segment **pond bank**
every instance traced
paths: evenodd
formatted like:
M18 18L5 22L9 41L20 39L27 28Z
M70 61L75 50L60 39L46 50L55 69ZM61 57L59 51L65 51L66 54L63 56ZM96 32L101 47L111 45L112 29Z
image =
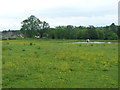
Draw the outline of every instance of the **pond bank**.
M99 43L97 44L104 43L109 43L110 44L112 42L71 42L74 43Z

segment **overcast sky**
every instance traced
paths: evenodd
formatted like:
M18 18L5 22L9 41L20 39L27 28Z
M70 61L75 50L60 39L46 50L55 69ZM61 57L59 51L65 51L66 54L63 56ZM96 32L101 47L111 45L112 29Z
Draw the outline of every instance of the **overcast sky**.
M60 25L70 25L81 26L79 25L86 26L92 25L97 26L104 26L109 25L112 23L118 24L118 1L120 0L0 0L0 30L6 30L11 29L11 30L15 29L19 30L21 27L21 22L25 19L29 17L30 15L34 15L42 21L45 21L49 23L51 27L54 27Z

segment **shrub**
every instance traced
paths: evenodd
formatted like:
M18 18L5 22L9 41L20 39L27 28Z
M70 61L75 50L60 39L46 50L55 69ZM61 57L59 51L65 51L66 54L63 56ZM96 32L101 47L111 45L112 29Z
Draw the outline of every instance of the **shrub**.
M25 51L25 49L21 50L24 51Z
M30 45L33 45L33 43L30 43Z

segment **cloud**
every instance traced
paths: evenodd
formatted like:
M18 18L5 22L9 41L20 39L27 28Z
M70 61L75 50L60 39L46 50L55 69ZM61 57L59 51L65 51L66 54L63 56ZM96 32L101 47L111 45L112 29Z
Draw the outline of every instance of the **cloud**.
M117 13L117 10L112 11L114 10L110 8L106 8L102 7L104 8L93 9L85 8L87 9L81 8L77 8L71 7L67 8L69 7L65 8L67 7L62 7L60 8L53 8L42 11L39 11L39 10L35 13L39 16L50 17L52 18L53 16L53 18L58 17L72 17L85 16L89 17L96 16L101 16L115 14Z
M49 23L51 27L59 26L60 24L60 26L64 25L62 26L67 25L82 26L87 26L91 25L98 26L104 26L109 25L114 22L115 23L117 23L116 18L117 20L117 16L115 15L107 15L103 16L99 16L95 17L97 16L89 17L63 17L49 18L44 18L46 17L42 18L41 19L42 22L44 20ZM1 30L15 29L13 30L20 29L21 27L21 23L19 23L23 20L20 20L16 19L16 23L14 19L13 21L11 20L7 20L9 21L2 22L2 27L0 27L1 28L2 28ZM9 29L8 27L9 25Z
M68 25L81 26L79 25L86 26L92 25L97 26L104 26L109 25L114 22L115 23L117 23L116 19L117 19L116 15L104 15L106 16L101 16L95 17L97 16L89 17L66 17L62 18L64 17L51 19L49 18L43 18L47 20L45 21L51 22L53 22L49 24L53 27L53 26L66 25Z
M1 0L0 3L0 30L9 29L20 29L21 25L20 23L25 19L29 17L30 15L34 15L40 19L40 20L48 22L52 27L59 25L65 25L69 24L78 25L89 25L91 24L99 26L102 25L107 25L113 22L116 23L117 23L117 14L118 0L79 0Z

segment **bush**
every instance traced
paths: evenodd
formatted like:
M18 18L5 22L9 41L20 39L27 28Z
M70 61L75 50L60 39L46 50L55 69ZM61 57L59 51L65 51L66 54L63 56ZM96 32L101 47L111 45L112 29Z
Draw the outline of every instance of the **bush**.
M33 43L30 43L30 45L33 45Z
M16 40L18 38L13 37L9 37L8 40Z
M8 38L4 37L3 36L2 40L8 40Z
M16 40L18 38L12 37L3 37L2 40Z

